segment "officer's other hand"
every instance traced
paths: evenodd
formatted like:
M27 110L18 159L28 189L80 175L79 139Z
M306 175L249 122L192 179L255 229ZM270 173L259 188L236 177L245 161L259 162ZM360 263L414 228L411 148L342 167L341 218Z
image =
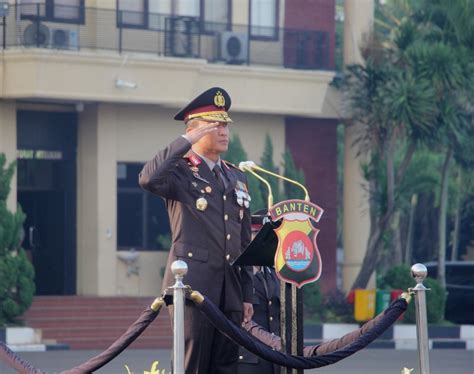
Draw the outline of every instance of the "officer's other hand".
M244 314L243 312L244 321L245 323L250 321L252 318L254 313L253 306L251 303L244 302L243 305Z
M197 127L188 128L186 131L185 137L189 140L191 144L193 144L197 143L200 139L209 134L217 131L218 127L221 126L221 122L210 122L204 125L200 125Z

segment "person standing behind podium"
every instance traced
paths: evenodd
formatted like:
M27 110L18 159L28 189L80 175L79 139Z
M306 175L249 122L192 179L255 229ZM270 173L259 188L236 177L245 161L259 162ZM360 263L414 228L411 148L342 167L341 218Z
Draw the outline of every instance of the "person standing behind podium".
M141 187L165 199L169 215L172 234L172 245L168 259L163 284L164 290L175 283L170 267L174 260L185 260L188 266L188 272L183 282L206 296L221 309L230 320L239 325L252 318L253 277L251 268L240 268L231 264L249 244L251 235L249 206L250 198L245 175L233 165L220 159L220 155L228 150L229 136L228 124L232 121L227 112L231 104L230 96L223 88L213 87L200 95L173 117L186 123L185 134L176 139L146 164L138 177ZM187 299L184 312L185 322L185 372L204 374L237 374L238 347L212 327L205 317Z
M280 335L280 283L273 267L261 266L254 266L254 286L255 290L253 304L254 313L252 321L256 323L266 331L276 336ZM280 367L262 359L242 348L239 349L239 374L280 374ZM252 237L254 237L266 221L270 219L267 214L267 210L262 210L252 214L251 218L252 226Z

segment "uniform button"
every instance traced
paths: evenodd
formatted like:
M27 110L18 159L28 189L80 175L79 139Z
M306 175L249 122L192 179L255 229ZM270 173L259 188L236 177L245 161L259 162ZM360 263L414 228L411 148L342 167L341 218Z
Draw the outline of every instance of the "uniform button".
M270 321L273 321L273 317L271 315L269 318Z
M227 221L228 220L228 216L226 213L224 216L224 220Z
M267 303L271 306L272 305L272 301L270 301Z
M228 260L230 260L230 256L228 253L226 256L226 260L230 261Z
M231 236L230 234L227 234L227 240L230 240Z
M225 194L223 197L224 202L225 201L226 201L227 198Z
M241 354L239 357L239 360L242 360L243 358L243 356Z
M188 252L188 257L193 257L193 253L192 252Z

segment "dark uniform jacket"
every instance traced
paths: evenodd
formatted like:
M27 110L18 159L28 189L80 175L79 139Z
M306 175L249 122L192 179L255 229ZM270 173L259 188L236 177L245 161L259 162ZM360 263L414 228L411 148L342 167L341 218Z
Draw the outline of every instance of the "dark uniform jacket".
M247 183L245 176L241 171L228 163L222 162L222 167L227 183L224 193L220 191L216 179L206 163L191 151L191 143L183 137L179 137L147 163L140 174L139 181L141 187L165 199L172 230L172 244L164 277L163 288L174 285L174 278L170 268L171 263L177 259L184 260L188 266L188 272L183 282L205 295L213 302L225 311L243 312L243 301L252 303L253 293L253 277L251 268L241 268L229 265L250 242L250 214L247 207L239 205L236 194L236 189ZM197 209L197 200L201 198L205 199L207 206L205 210Z
M255 291L253 304L254 312L252 320L266 331L275 336L279 336L280 330L280 283L273 268L265 268L265 272L256 272L254 283ZM272 364L241 348L239 354L239 374L279 374L280 370L278 366Z

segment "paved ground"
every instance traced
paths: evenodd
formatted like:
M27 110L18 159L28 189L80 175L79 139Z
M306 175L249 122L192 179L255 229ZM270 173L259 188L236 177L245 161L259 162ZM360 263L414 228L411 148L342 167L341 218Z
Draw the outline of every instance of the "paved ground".
M414 368L413 374L419 374L418 365L418 359L416 351L386 350L370 349L359 353L339 363L329 367L306 371L306 373L322 374L400 374L403 367ZM127 365L131 373L138 374L150 371L152 362L158 360L160 363L159 368L169 370L170 350L128 350L96 373L103 374L129 374L125 365ZM58 372L73 367L98 353L94 351L49 351L51 352L20 353L22 358L37 367L50 373ZM431 374L474 374L474 351L456 350L435 350L430 352L431 368ZM0 374L12 374L17 372L7 368L0 362Z

